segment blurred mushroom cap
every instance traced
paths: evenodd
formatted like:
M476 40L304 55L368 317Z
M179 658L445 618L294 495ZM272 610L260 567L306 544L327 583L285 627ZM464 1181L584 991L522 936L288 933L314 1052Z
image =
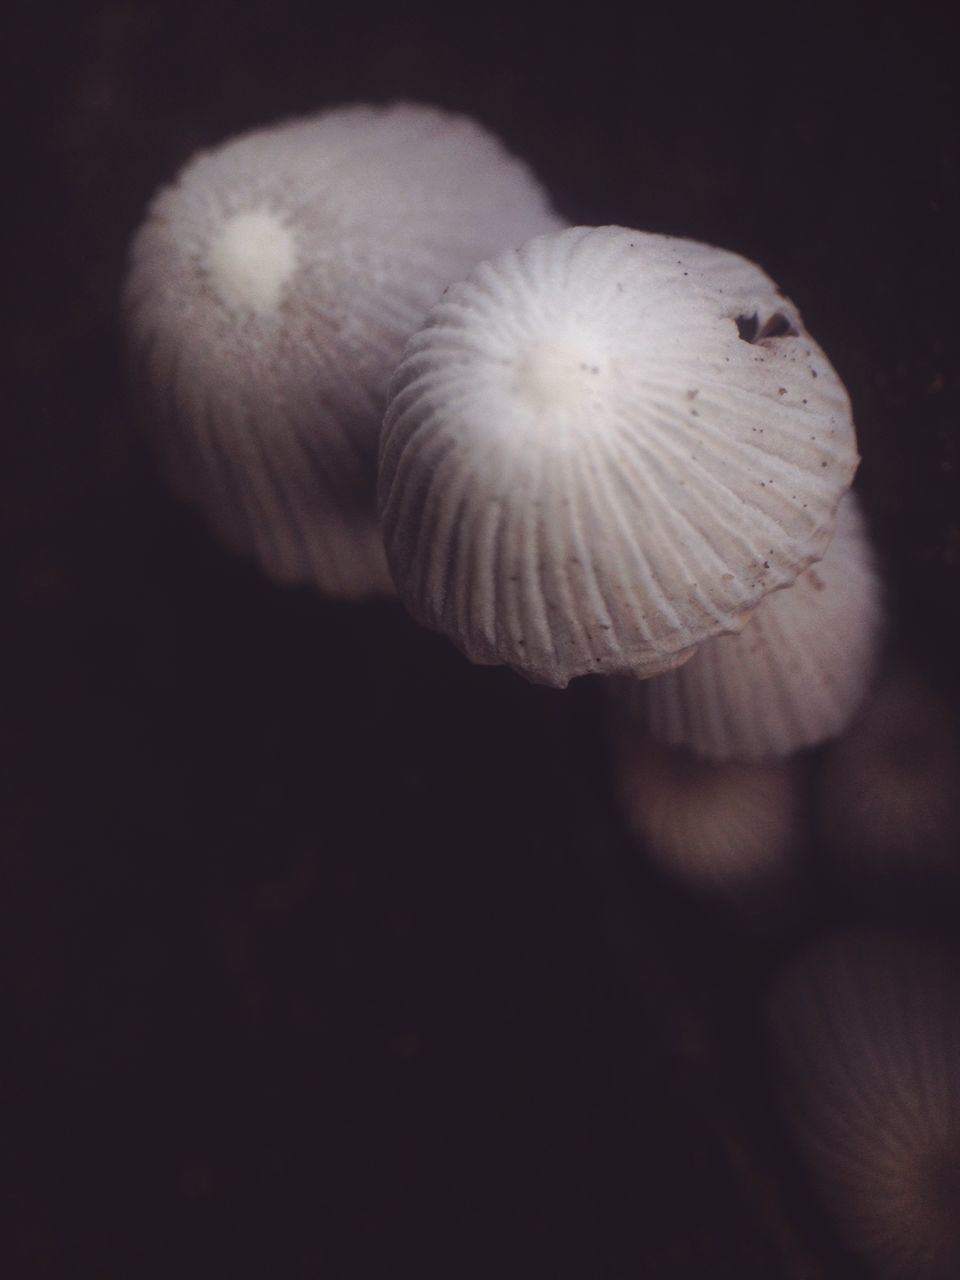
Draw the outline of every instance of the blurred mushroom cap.
M615 733L616 777L621 809L628 828L663 869L694 888L740 900L746 908L781 888L791 879L798 851L803 787L794 761L715 763L622 729Z
M134 239L125 295L126 321L136 380L156 446L180 495L199 505L226 544L256 558L267 574L283 582L310 583L335 596L393 593L374 512L377 443L389 378L406 341L448 284L485 257L559 224L531 172L477 123L430 108L401 103L390 107L354 106L250 132L194 157L171 185L159 191Z
M863 931L816 943L779 981L771 1002L772 1025L787 1086L785 1100L800 1144L814 1178L842 1233L880 1276L896 1280L950 1280L960 1274L960 987L956 956L928 940Z

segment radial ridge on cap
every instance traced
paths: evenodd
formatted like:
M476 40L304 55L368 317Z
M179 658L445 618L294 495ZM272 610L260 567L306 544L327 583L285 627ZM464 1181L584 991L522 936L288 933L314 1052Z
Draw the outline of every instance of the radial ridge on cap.
M620 806L628 828L657 864L695 889L742 899L747 906L769 890L791 882L799 846L803 790L795 762L787 760L719 763L700 758L685 750L673 748L620 727L614 734L616 777Z
M452 285L408 344L393 381L381 441L379 503L388 558L403 601L421 622L448 635L473 662L506 664L535 681L562 686L578 674L629 672L645 678L678 666L709 636L740 629L764 595L790 583L827 548L840 496L848 489L858 460L848 397L826 357L804 330L798 312L759 268L734 254L691 242L612 227L576 228L541 236L478 267L466 281Z

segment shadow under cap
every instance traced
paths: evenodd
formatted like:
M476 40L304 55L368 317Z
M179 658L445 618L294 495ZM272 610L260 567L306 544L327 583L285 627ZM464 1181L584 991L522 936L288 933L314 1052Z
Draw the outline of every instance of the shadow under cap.
M777 984L769 1006L775 1043L785 1080L785 1100L799 1143L815 1181L841 1232L880 1276L895 1280L953 1280L960 1272L960 972L955 953L925 938L862 930L818 942L790 968Z

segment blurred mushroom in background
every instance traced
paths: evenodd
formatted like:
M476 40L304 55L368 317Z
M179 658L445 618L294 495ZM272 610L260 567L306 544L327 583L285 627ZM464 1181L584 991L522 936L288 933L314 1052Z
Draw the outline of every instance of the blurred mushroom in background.
M735 254L695 242L608 226L574 228L541 236L482 265L466 280L452 285L406 348L393 381L381 442L379 500L388 557L403 601L420 622L447 635L474 663L507 665L535 682L562 687L580 673L656 675L684 663L708 637L742 629L753 609L771 592L790 584L828 548L839 500L848 489L859 461L849 399L828 359L804 330L797 310L758 267Z
M772 994L770 1014L789 1121L819 1191L847 1242L886 1280L953 1280L960 1272L960 974L956 954L927 937L856 931L817 942L780 977Z
M403 104L388 107L352 106L245 134L192 158L173 184L160 190L133 241L124 310L136 385L156 448L178 493L201 508L220 538L237 553L254 557L269 577L347 598L393 594L375 514L376 450L388 381L405 343L448 284L485 257L560 224L532 173L489 133L469 119L422 106Z
M821 838L837 868L855 885L867 890L874 882L882 887L898 881L955 878L960 867L960 737L949 710L919 673L901 668L888 673L870 697L849 729L825 751L817 779L817 812Z

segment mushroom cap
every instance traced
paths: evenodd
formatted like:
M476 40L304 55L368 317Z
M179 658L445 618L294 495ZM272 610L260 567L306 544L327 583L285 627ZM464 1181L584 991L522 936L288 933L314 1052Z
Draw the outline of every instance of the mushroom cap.
M838 509L836 531L822 559L802 573L793 585L764 598L740 633L709 639L684 666L650 681L617 680L614 696L622 697L626 708L642 719L652 736L715 760L755 760L783 756L835 736L853 720L875 674L881 632L882 590L855 494L845 494Z
M745 899L781 886L793 871L798 851L803 788L795 761L716 763L624 730L615 735L617 786L621 809L628 828L659 866L695 888Z
M953 1280L960 1272L960 978L955 957L930 941L863 931L819 942L794 965L778 984L770 1005L775 1039L787 1080L786 1100L797 1137L815 1179L843 1234L880 1275L895 1280Z
M539 237L478 267L468 280L451 286L409 343L393 380L381 444L379 502L388 558L403 601L422 623L447 634L475 663L504 663L537 682L561 686L578 674L629 672L645 678L677 666L711 635L739 629L765 594L790 583L827 548L839 499L850 483L858 460L848 397L824 354L803 331L799 314L759 268L734 254L696 243L614 227L577 227Z
M927 876L934 869L956 873L960 836L960 735L948 709L918 674L903 670L888 674L871 693L853 724L825 753L817 781L819 818L824 840L838 859L870 884L885 875L917 872Z
M307 582L335 596L393 593L374 510L377 444L389 377L406 342L448 283L491 254L559 224L531 172L478 124L431 108L404 104L387 107L354 106L244 134L193 158L172 185L160 190L133 241L124 308L135 377L159 453L178 492L201 507L220 536L237 552L253 555L269 575L283 582Z

